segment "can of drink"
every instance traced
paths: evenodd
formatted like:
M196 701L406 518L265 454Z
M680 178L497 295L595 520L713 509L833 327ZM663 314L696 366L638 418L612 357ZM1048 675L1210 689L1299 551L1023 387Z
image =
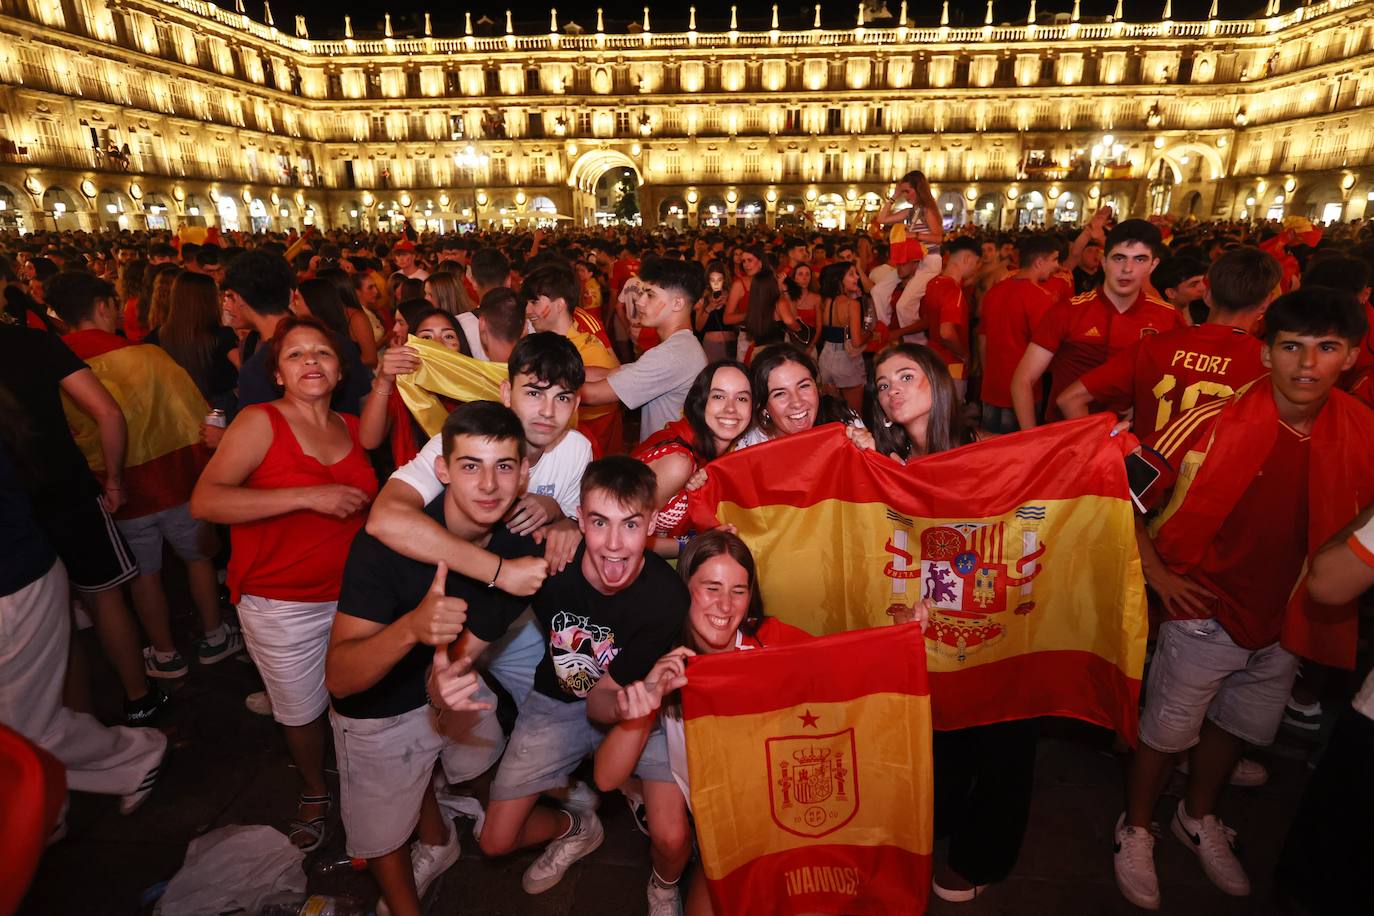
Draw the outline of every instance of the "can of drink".
M227 416L224 410L214 409L204 418L204 425L222 428L227 427Z

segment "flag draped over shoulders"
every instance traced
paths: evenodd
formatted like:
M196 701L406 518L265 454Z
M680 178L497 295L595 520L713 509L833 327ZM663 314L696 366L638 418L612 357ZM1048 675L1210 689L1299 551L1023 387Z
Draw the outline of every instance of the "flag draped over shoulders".
M929 890L933 825L930 703L919 628L908 625L851 632L774 648L699 657L689 661L682 705L692 803L703 864L716 914L923 914Z
M189 374L160 347L149 345L126 345L79 353L121 408L128 428L123 484L129 501L114 515L120 520L141 517L186 503L209 454L200 441L200 426L209 408ZM104 479L106 471L98 423L63 394L63 406L74 438L98 478Z
M1265 378L1248 385L1232 398L1200 407L1180 416L1173 427L1167 427L1157 444L1165 448L1173 441L1185 442L1191 428L1211 423L1211 431L1179 459L1168 459L1178 467L1178 479L1169 502L1153 526L1155 546L1171 568L1183 575L1200 563L1213 538L1264 464L1276 440L1280 420L1271 384ZM1367 445L1374 441L1374 414L1362 402L1335 388L1313 423L1308 481L1293 483L1307 488L1308 541L1305 548L1308 559L1374 499L1374 452ZM1352 669L1356 658L1357 620L1354 604L1332 606L1317 604L1307 594L1305 574L1296 582L1284 616L1281 644L1291 652L1324 664Z
M733 523L754 552L767 612L818 635L890 623L892 614L930 598L934 606L926 640L935 728L950 729L1044 715L1071 716L1113 728L1133 742L1147 625L1143 583L1123 459L1133 440L1108 436L1113 420L1099 415L986 441L902 463L852 445L839 425L830 425L727 455L710 464L707 484L690 499L697 530Z
M451 350L441 344L411 335L405 344L419 351L422 365L415 372L396 378L396 386L406 407L428 436L434 436L440 431L449 412L440 401L440 396L463 402L499 399L500 383L508 377L506 364L478 360Z

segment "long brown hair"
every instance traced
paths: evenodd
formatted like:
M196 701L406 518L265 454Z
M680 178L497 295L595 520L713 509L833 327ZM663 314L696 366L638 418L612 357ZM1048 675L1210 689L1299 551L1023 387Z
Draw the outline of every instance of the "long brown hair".
M875 437L875 449L885 455L894 453L904 459L916 454L931 454L951 449L975 440L974 432L964 419L958 394L947 368L939 356L925 346L903 342L890 345L877 354L867 381L865 402L869 409L866 422ZM924 372L931 394L931 402L924 451L917 453L916 446L903 427L888 418L878 401L875 382L878 368L887 360L898 355L911 359Z
M938 205L934 197L928 179L921 170L912 170L905 174L898 182L909 184L915 192L917 200L916 206L921 209L923 214L929 210L934 210L938 213Z
M760 343L775 320L776 303L780 297L780 290L774 270L772 260L760 244L745 249L760 262L761 268L750 280L747 302L748 306L744 322L746 330L756 343Z
M474 307L468 298L460 280L453 273L437 272L430 275L425 282L428 287L428 292L433 295L432 304L437 308L452 315L457 315L472 311ZM570 303L569 311L577 307L577 303Z
M138 295L136 310L139 325L150 330L154 326L150 323L150 311L158 278L166 273L180 271L178 265L168 262L164 262L149 267L144 274L142 283Z
M165 322L170 312L171 306L173 284L178 276L185 271L178 270L160 272L154 279L151 289L151 296L145 326L151 330L158 327Z
M159 341L165 351L184 368L207 398L213 394L208 389L212 360L218 341L221 313L218 291L215 281L207 275L184 270L172 282L170 292L170 310L159 331Z

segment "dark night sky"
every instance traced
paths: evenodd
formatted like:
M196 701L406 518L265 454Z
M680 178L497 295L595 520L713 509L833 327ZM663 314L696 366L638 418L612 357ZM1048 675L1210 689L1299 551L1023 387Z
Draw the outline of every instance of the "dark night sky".
M557 6L560 25L574 19L588 32L594 32L597 6L604 8L607 32L623 33L629 23L642 21L644 3L619 0L546 0L542 3L516 2L479 3L471 2L442 3L435 0L272 0L275 20L290 23L294 14L305 14L312 37L328 37L341 32L343 14L352 14L355 33L361 37L380 30L382 13L391 12L396 35L420 34L424 11L431 11L436 36L462 35L463 12L470 8L477 19L484 11L503 33L505 9L514 9L517 33L539 33L548 28L548 8ZM686 30L686 2L657 3L649 0L652 27L657 31ZM704 31L728 27L730 0L702 0L696 3L698 28ZM853 26L858 4L847 0L822 0L824 25L833 29ZM781 28L810 28L815 4L783 0L779 4ZM771 0L737 0L741 27L766 28L771 12ZM985 12L985 0L951 0L951 25L981 25ZM1024 23L1030 0L997 0L994 6L995 22ZM1165 0L1125 0L1125 19L1154 20L1161 15ZM940 13L940 0L908 0L909 15L919 25L937 25ZM1174 19L1204 19L1211 0L1173 0ZM1243 18L1255 14L1258 0L1220 0L1221 18ZM1111 15L1116 0L1081 0L1081 14L1086 20ZM1073 0L1049 0L1037 3L1038 18L1043 22L1055 12L1070 12ZM251 16L261 18L260 0L245 0ZM895 18L902 0L885 0ZM874 21L875 28L895 24L895 19ZM1292 7L1296 0L1284 0L1284 8ZM222 6L230 6L229 0L219 0Z

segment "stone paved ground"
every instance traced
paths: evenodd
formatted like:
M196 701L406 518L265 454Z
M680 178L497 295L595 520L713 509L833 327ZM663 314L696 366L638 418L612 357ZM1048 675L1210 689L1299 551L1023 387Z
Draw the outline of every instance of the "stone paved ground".
M21 914L135 915L144 889L171 877L181 863L189 839L222 825L265 823L281 826L292 813L297 785L280 737L270 720L248 713L241 699L260 685L251 665L228 660L213 668L197 668L179 685L163 726L171 730L175 751L161 785L134 817L120 817L113 798L73 795L68 838L48 851ZM1083 916L1137 912L1118 895L1111 874L1110 834L1119 809L1122 760L1112 755L1099 732L1055 721L1041 743L1031 823L1015 875L970 905L952 906L933 899L931 914L1069 914ZM427 896L427 914L490 916L615 916L644 913L648 842L636 830L619 795L605 797L606 842L591 858L574 866L560 886L537 898L523 894L519 879L533 852L489 862L477 852L466 821L462 821L463 856ZM1168 832L1156 847L1166 913L1205 916L1278 912L1269 876L1307 773L1302 747L1282 744L1261 756L1275 774L1268 787L1231 791L1223 802L1223 816L1242 836L1256 893L1249 899L1229 898L1211 886L1192 857ZM366 874L312 878L311 889L350 891L372 901L377 893ZM341 856L342 841L337 829L330 843L307 863ZM97 671L102 711L112 712L108 676ZM1164 799L1158 815L1167 822L1169 799Z

